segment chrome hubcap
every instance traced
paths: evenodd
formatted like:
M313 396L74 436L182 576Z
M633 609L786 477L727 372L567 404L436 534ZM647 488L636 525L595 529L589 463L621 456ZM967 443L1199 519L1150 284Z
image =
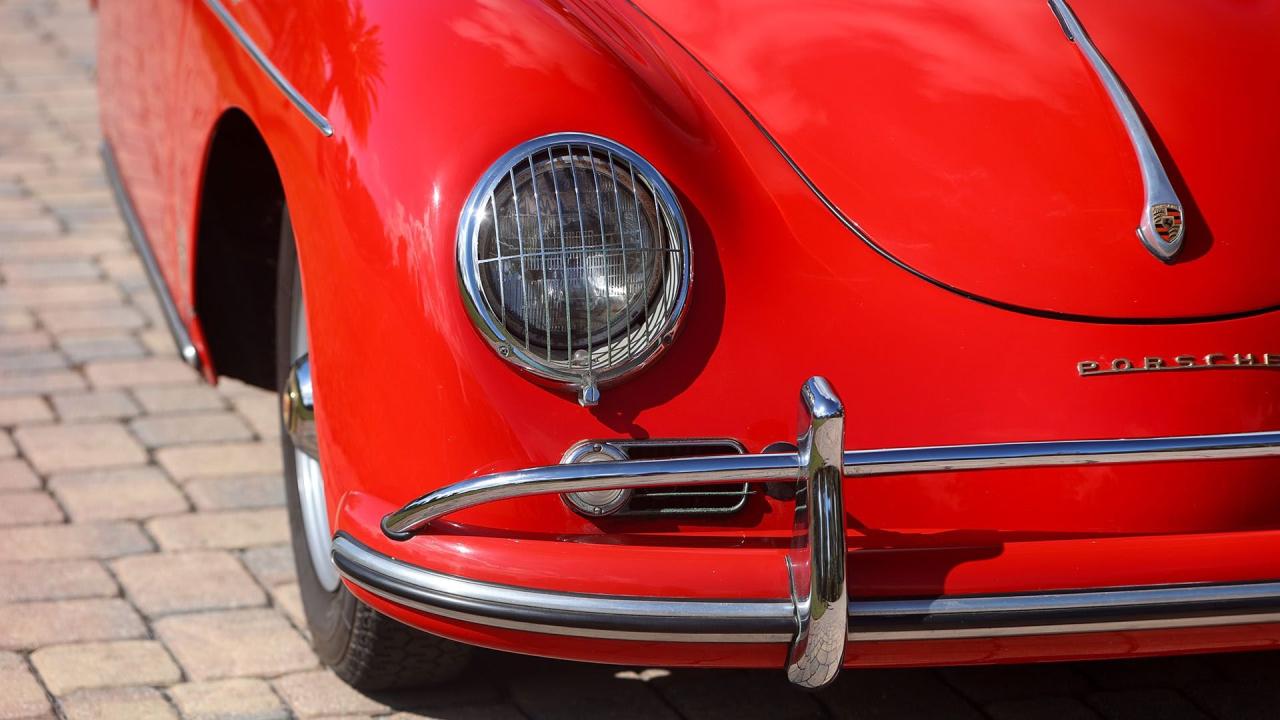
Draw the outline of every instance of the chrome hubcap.
M309 360L309 340L307 330L305 302L302 298L300 285L295 284L295 302L291 314L290 352L291 368L281 399L283 423L293 445L295 476L308 553L318 581L325 590L332 592L339 586L339 576L331 558L331 533L328 520L324 481L319 458Z
M282 397L282 411L283 423L295 449L318 461L318 442L316 436L314 406L312 393L308 355L304 355L293 362Z

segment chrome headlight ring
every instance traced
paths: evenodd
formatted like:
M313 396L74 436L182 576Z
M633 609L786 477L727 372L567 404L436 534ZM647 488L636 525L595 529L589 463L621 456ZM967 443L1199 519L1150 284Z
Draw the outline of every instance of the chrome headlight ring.
M506 153L487 170L472 191L460 217L457 242L458 269L464 300L476 326L500 357L542 378L577 390L582 405L595 405L599 398L599 387L622 379L649 365L671 342L684 316L692 274L692 257L686 221L672 188L653 166L630 149L604 137L582 133L559 133L528 140Z

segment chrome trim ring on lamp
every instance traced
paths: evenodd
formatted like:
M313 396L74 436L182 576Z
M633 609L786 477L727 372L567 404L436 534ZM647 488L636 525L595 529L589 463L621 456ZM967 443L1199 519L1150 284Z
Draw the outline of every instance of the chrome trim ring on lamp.
M598 388L639 371L656 360L678 331L686 308L692 276L692 254L686 220L673 189L658 170L636 152L612 140L588 133L562 132L531 139L508 151L488 168L472 190L459 218L457 241L457 264L464 300L477 329L501 358L541 378L579 390L582 405L595 405L599 400ZM522 163L530 163L530 183L535 181L532 164L537 154L567 148L572 158L576 147L597 151L596 158L613 164L615 157L626 163L653 194L659 219L659 232L665 228L680 263L666 314L651 327L632 333L629 321L626 354L616 363L609 352L604 365L597 368L588 343L588 367L581 369L551 359L549 350L544 358L529 347L529 338L517 339L493 310L492 302L501 299L486 297L479 248L481 226L495 193L504 182L515 183L514 174ZM521 255L505 257L499 254L496 261L520 258L523 273L524 237L520 237ZM630 347L631 336L644 335L637 351ZM596 202L602 202L599 187L595 188ZM541 222L535 231L542 240ZM601 242L601 252L612 251ZM602 239L605 231L601 220Z

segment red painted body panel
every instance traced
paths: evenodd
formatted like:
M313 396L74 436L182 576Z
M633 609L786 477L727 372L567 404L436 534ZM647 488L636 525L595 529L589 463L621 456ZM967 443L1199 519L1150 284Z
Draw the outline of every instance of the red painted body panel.
M1280 428L1280 372L1257 370L1078 378L1077 361L1187 354L1280 353L1280 312L1216 322L1105 324L1044 318L993 307L927 283L885 260L842 226L716 83L659 29L626 3L254 1L229 6L246 31L336 131L327 139L288 102L201 2L166 3L163 12L119 0L102 2L104 126L181 311L200 339L190 291L198 193L210 131L227 108L240 108L258 125L280 169L300 250L331 525L373 547L430 568L484 580L570 591L696 597L781 597L788 594L783 556L792 506L757 495L740 515L716 520L587 520L553 497L496 503L456 514L409 542L392 543L376 529L382 513L429 490L478 474L557 462L566 447L583 438L718 436L738 438L752 451L793 436L796 394L805 377L825 374L846 401L849 448L1234 432ZM1178 464L977 472L847 481L851 592L870 597L1280 578L1280 462L1235 460ZM463 309L456 277L453 243L458 213L476 178L502 153L527 138L562 130L597 132L637 150L671 181L689 218L696 270L684 333L652 369L606 392L593 411L525 377L484 346ZM1136 171L1111 157L1096 206L1078 189L1062 205L1106 236L1098 245L1049 245L1059 257L1036 264L1009 242L956 252L944 245L958 233L927 235L910 247L912 263L979 292L1048 309L1115 315L1211 315L1275 303L1268 280L1275 258L1227 195L1261 190L1179 164L1215 237L1184 265L1161 266L1131 233L1100 231L1137 213ZM851 651L851 663L897 665L1087 657L1265 646L1280 638L1272 626L1085 637L883 644ZM494 647L584 659L678 664L781 665L778 647L667 646L557 638L456 623L371 600L382 611L441 634ZM996 180L1019 160L995 133L979 134L971 151L1010 222L1027 222L1045 202L1043 182L1088 181L1076 159L1029 184ZM1064 88L1083 105L1071 125L1087 159L1129 151L1081 65L1042 89ZM905 234L925 217L914 189L868 173L860 192ZM784 142L806 167L837 193L851 192L857 167L808 168L819 136L835 136L834 120ZM840 67L780 63L774 87L796 89L847 78ZM1057 69L1075 62L1050 15L1025 52ZM1178 113L1171 101L1157 106L1171 133L1219 132L1214 108ZM977 94L964 118L1046 115L1033 99L1019 108ZM687 43L709 39L677 23L676 6L654 1L644 7L667 16ZM888 48L879 90L911 80L891 69L903 50ZM938 85L996 68L933 67ZM1080 15L1091 28L1119 10L1081 1ZM1156 75L1135 73L1135 93L1159 95ZM1280 159L1274 136L1256 137L1259 158ZM765 122L784 101L751 94ZM814 52L871 52L811 38ZM1165 139L1180 160L1198 156L1172 135ZM1137 56L1116 49L1112 60L1125 73ZM945 27L973 46L973 28ZM1244 162L1228 152L1224 172ZM1031 23L1019 9L1007 22ZM1098 44L1118 44L1099 28Z
M1211 0L1162 2L1155 23L1150 6L1101 0L1076 0L1071 5L1141 108L1188 214L1187 244L1171 268L1154 259L1134 234L1143 210L1142 186L1132 146L1103 87L1043 1L862 0L806 4L802 12L790 0L717 1L641 0L640 4L733 92L823 191L885 251L931 278L977 295L1041 310L1114 318L1202 316L1250 311L1280 305L1280 292L1271 281L1280 252L1257 213L1275 204L1270 160L1280 157L1280 136L1271 129L1280 105L1273 69L1275 37L1280 36L1280 2L1222 4Z

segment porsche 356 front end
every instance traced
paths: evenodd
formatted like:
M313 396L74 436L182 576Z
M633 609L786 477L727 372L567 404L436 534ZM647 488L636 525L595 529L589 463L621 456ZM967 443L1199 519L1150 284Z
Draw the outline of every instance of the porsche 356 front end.
M1276 465L1280 319L1272 283L1233 282L1280 258L1246 237L1247 187L1227 193L1150 62L1117 47L1112 68L1064 2L1013 13L1025 33L1025 87L957 87L1001 64L1000 52L958 25L938 30L967 66L920 75L919 57L866 40L836 46L823 36L870 23L909 46L925 21L904 10L877 19L867 8L773 14L788 33L753 36L760 19L747 11L651 2L582 21L600 38L618 22L641 26L619 75L594 78L618 97L642 84L662 101L636 115L639 99L593 118L592 132L548 132L494 152L494 142L471 142L475 182L441 206L454 244L435 263L458 274L426 307L447 309L442 325L454 357L423 361L426 384L393 401L431 412L387 411L404 462L380 461L377 481L362 477L337 505L331 560L357 596L381 611L442 637L509 650L606 662L783 668L798 686L822 687L845 665L908 665L1120 656L1264 646L1277 640ZM348 428L332 427L320 437L352 455L350 471L362 475ZM376 394L339 412L368 419L390 399ZM1121 20L1095 3L1082 3L1107 37ZM876 59L884 76L837 77L832 67L865 67ZM1138 96L1167 149L1159 150L1135 108ZM966 10L994 32L998 20L977 7ZM813 59L764 69L763 57Z
M1273 277L1280 255L1258 212L1274 205L1275 99L1234 81L1274 66L1275 12L1172 1L1162 8L1164 34L1149 33L1140 7L1100 0L803 3L568 0L360 4L358 33L319 13L337 50L360 50L350 64L304 63L290 54L303 11L207 1L199 20L217 90L195 115L211 122L227 107L243 107L279 166L281 195L277 336L295 548L314 642L347 680L370 687L404 664L400 620L437 643L414 658L439 671L463 644L609 663L782 668L799 687L823 687L844 667L1006 662L1262 648L1280 641L1280 295ZM198 333L191 357L209 356Z

